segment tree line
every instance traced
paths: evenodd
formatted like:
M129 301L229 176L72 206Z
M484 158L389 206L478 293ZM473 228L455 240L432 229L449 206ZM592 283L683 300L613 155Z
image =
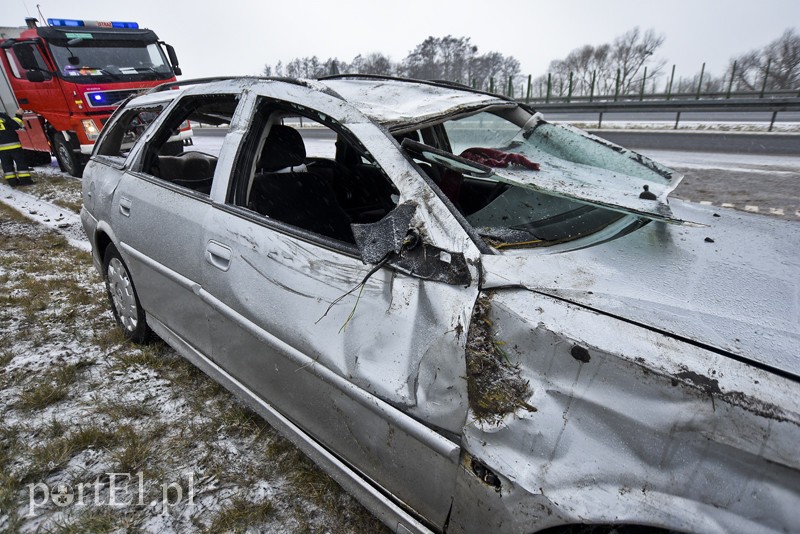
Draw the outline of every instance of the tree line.
M673 93L778 90L800 90L800 33L794 28L787 29L781 36L762 47L731 58L726 71L717 75L705 71L705 64L693 76L674 78L675 67L665 69L667 61L657 55L666 38L652 29L642 30L636 26L608 43L597 45L584 45L573 50L565 58L552 61L547 74L534 78L520 74L520 63L516 58L494 51L480 53L469 37L428 37L399 62L379 52L356 56L349 62L333 58L322 60L315 56L296 58L286 63L266 64L263 71L264 76L279 76L313 78L335 74L372 74L457 82L477 88L517 97L616 95L644 93Z
M454 37L450 35L443 37L429 37L419 44L400 62L394 62L387 56L379 52L375 52L364 55L359 54L349 62L334 58L322 60L316 56L296 58L284 64L280 61L274 65L266 64L262 73L266 76L281 76L311 78L343 73L401 76L419 79L453 81L479 88L494 90L494 81L517 77L520 75L520 63L516 58L492 51L481 54L469 37Z

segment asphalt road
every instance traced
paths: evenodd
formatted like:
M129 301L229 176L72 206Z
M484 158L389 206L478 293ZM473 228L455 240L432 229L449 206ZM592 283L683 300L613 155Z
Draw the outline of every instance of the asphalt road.
M800 156L800 134L756 133L691 132L671 132L642 130L634 131L619 131L603 129L588 130L598 136L630 149L653 149L698 152Z
M687 122L737 123L770 122L772 116L771 112L682 112L680 122ZM676 112L606 112L603 116L603 121L619 121L644 122L665 121L674 123L676 116ZM555 122L562 121L593 123L598 122L598 112L572 112L568 113L543 111L546 120ZM800 112L778 112L776 119L776 125L785 122L800 122Z

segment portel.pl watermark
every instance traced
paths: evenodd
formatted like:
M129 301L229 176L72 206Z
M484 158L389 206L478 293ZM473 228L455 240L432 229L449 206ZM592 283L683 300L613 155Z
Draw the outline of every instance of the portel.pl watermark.
M39 482L28 484L29 503L27 517L33 517L37 508L46 506L51 502L58 507L83 506L107 506L112 507L145 506L145 480L144 475L141 471L134 474L128 473L105 473L93 482L77 483L73 485L63 483L52 486ZM194 506L195 488L194 473L188 473L184 481L161 482L161 515L168 515L171 508L178 506Z

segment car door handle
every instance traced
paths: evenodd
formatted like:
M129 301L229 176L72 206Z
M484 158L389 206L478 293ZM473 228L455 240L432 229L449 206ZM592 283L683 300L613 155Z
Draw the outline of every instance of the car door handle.
M208 242L205 256L208 263L224 272L229 270L232 256L232 250L228 247L218 242L212 240Z
M130 216L131 206L132 205L131 200L126 197L121 197L119 204L119 210L122 215L128 217Z

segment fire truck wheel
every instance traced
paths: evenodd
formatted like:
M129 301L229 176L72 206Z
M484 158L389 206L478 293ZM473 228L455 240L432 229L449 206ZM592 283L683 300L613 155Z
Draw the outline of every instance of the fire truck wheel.
M58 133L53 136L53 150L61 170L75 177L82 177L83 166L80 157L76 155L69 143Z

